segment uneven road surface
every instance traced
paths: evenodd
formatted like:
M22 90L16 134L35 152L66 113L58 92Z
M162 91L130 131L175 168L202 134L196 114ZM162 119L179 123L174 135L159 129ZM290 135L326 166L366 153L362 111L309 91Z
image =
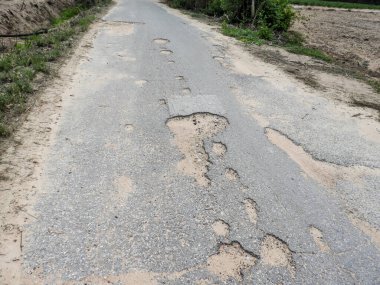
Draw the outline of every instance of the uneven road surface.
M3 284L380 284L379 225L379 181L380 152L377 133L372 132L371 120L365 127L354 115L357 110L339 106L316 94L283 74L274 67L256 61L232 40L227 39L210 27L152 0L120 0L84 39L71 79L61 84L63 100L60 117L42 164L36 198L33 202L32 218L24 225L21 243L22 257L22 276L17 278L2 272ZM3 270L12 263L6 261Z

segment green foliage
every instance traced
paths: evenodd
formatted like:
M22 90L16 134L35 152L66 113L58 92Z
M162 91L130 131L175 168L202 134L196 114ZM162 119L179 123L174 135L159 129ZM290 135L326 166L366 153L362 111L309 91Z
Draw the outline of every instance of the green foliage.
M291 31L293 32L289 32L283 33L283 42L282 44L288 52L309 56L318 59L328 62L332 62L332 58L326 54L322 51L317 49L304 46L304 40L301 34L297 32Z
M379 95L380 93L380 80L374 79L370 79L372 80L368 80L369 85L374 89L374 91L378 93Z
M57 26L70 19L74 17L80 13L81 11L81 6L73 6L75 7L71 7L67 8L60 13L58 17L52 20L52 24L53 26Z
M274 39L274 34L272 29L265 25L263 25L259 27L258 32L258 36L262 39L266 40L271 41Z
M251 29L245 28L241 28L234 26L228 25L225 21L222 25L222 29L221 30L224 35L233 37L246 43L253 43L257 45L260 45L264 43L264 42L260 37L258 32Z
M90 25L95 19L95 16L93 15L88 15L90 16L86 16L82 18L78 21L79 26L80 26L82 31L86 31Z
M256 14L256 23L260 26L264 25L274 31L278 32L282 32L287 31L290 27L295 18L295 13L289 4L287 0L261 0L259 3Z
M248 22L249 19L251 15L250 14L251 0L221 0L220 3L221 3L221 7L224 12L226 17L229 22Z
M292 4L304 5L313 6L318 6L333 7L351 9L380 9L380 5L369 4L357 3L339 2L335 1L317 0L290 0L288 1Z
M328 62L330 62L332 61L331 57L324 53L324 52L314 48L311 48L300 45L295 45L287 44L286 46L285 44L285 48L288 52L309 56L318 59Z
M210 0L207 5L205 11L206 14L214 16L221 16L225 13L224 12L221 5L221 0Z
M10 135L10 131L8 127L4 124L0 122L0 137L6 137ZM1 95L0 93L0 97L1 99Z

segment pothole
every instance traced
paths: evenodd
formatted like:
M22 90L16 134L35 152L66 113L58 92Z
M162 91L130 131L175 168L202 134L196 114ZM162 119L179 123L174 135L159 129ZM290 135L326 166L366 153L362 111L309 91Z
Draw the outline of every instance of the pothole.
M159 45L163 45L169 43L170 41L170 40L162 38L157 38L153 40L154 43Z
M219 236L226 237L228 236L230 227L229 226L229 225L222 220L218 220L214 222L212 226L214 233Z
M220 64L221 63L224 61L224 57L218 56L213 56L213 59L217 60Z
M314 241L319 248L321 252L330 252L330 249L324 239L323 234L319 229L313 226L309 227L310 235L311 235Z
M161 50L160 53L164 55L169 55L173 53L171 50L165 49L166 50Z
M243 201L245 209L246 212L251 223L255 225L257 224L257 216L258 218L257 211L257 207L256 202L249 198L248 198Z
M135 83L138 87L142 87L149 81L145 80L136 80Z
M217 156L219 157L223 157L225 154L227 150L227 149L226 145L220 142L213 142L212 149L213 153Z
M263 240L261 245L260 254L263 265L268 265L274 267L285 267L293 274L295 274L294 262L292 257L292 253L289 248L287 244L278 238L272 235L267 235Z
M124 124L125 129L129 132L132 132L134 130L134 126L131 124Z
M181 94L187 95L191 94L191 89L189 88L183 88L181 92L183 93Z
M209 157L204 148L204 140L212 138L215 135L223 131L227 127L228 123L227 119L221 116L207 113L196 113L191 115L171 118L167 121L167 125L174 135L174 142L184 157L178 164L178 169L185 174L194 178L198 184L204 187L209 186L210 180L207 176L209 163L208 158Z
M206 267L208 271L219 277L223 282L227 281L230 277L238 281L242 281L243 271L255 266L257 259L254 255L247 251L237 242L233 242L230 244L222 244L219 248L218 253L209 257L207 261Z
M233 181L237 181L239 179L239 175L238 175L237 171L231 168L227 168L229 169L226 169L225 175L228 180Z

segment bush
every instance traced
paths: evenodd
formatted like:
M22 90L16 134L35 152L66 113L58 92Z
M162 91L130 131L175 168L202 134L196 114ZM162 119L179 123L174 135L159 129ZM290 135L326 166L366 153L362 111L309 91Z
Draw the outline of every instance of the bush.
M261 26L265 26L277 32L281 32L286 31L289 29L295 18L295 13L289 4L287 0L260 0L255 17L255 21L257 25Z
M212 0L210 1L209 1L206 7L205 12L207 14L213 16L221 16L225 13L224 12L221 5L221 0Z
M273 30L268 27L269 26L263 25L259 27L258 32L258 36L262 39L269 40L269 41L273 40L274 36Z
M252 23L257 27L259 27L259 32L263 37L265 39L273 39L273 32L283 32L288 30L295 18L295 13L289 4L287 0L256 0L256 14L252 19L251 8L252 0L168 0L169 5L175 8L181 8L204 12L209 15L218 16L224 15L229 23Z
M226 17L229 22L248 22L251 16L250 14L251 0L221 0L221 7L224 12Z

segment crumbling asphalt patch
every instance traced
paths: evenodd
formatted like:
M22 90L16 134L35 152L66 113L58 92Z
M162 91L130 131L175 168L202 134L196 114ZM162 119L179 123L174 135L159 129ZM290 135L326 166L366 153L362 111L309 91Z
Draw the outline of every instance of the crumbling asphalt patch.
M292 253L288 246L285 242L271 234L267 234L262 241L260 253L262 263L269 266L276 267L286 267L293 276L295 273L295 268Z
M170 130L174 135L174 142L184 157L178 164L178 169L185 174L194 178L200 186L207 187L210 183L210 179L207 177L208 167L210 163L208 159L209 156L204 147L204 141L211 138L222 131L228 126L228 122L225 117L208 113L196 113L188 116L181 116L170 118L166 123Z
M257 206L256 202L249 198L248 198L243 201L245 209L246 212L251 223L255 225L257 224L257 220L258 216L257 211Z
M213 142L212 149L212 151L216 156L220 157L224 157L225 153L226 155L227 149L226 145L220 142Z
M330 252L330 249L328 245L324 239L322 231L317 228L313 226L312 225L309 229L311 235L314 241L319 248L321 252Z
M214 222L212 226L214 233L218 236L227 237L229 233L230 229L230 227L227 223L222 220L218 220Z
M239 180L239 176L236 170L232 169L233 168L229 168L227 169L226 170L225 175L227 179L231 181L235 181Z
M253 254L247 251L237 242L233 242L229 244L221 244L217 253L209 257L207 261L207 270L219 277L223 282L227 281L230 277L238 281L242 281L243 271L255 266L256 262L258 258Z

